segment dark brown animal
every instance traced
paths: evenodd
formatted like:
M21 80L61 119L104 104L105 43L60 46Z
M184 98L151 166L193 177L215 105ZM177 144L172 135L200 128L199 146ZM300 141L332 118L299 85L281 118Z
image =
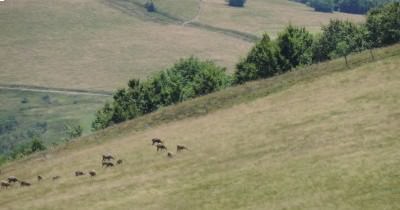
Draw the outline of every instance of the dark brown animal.
M6 189L11 185L9 183L5 181L1 181L1 188L6 188Z
M60 178L62 177L58 176L56 176L52 177L53 182L55 180L61 179Z
M111 155L104 155L103 153L102 158L102 160L105 161L109 160L107 161L109 161L115 158Z
M18 182L18 179L16 178L17 177L12 176L8 177L8 183L13 183Z
M85 175L85 173L81 171L76 171L75 174L75 176L80 176Z
M174 155L170 152L168 152L167 155L168 158L172 158L173 156Z
M163 151L163 150L167 151L167 147L165 145L161 144L158 144L156 145L157 149L157 153L159 151Z
M118 159L116 163L118 164L116 165L119 165L123 163L123 160L120 159L119 160Z
M153 138L152 141L152 145L157 144L163 144L163 141L161 139L157 138Z
M111 162L102 162L102 167L104 167L109 168L107 167L112 167L115 165Z
M37 180L40 181L44 178L43 177L39 175L38 177L37 175Z
M190 150L188 148L182 145L177 145L177 152L179 152L183 150Z
M96 176L96 171L92 170L90 172L89 170L89 175L92 177Z
M21 181L20 184L20 186L24 187L25 186L31 186L31 183L25 181Z

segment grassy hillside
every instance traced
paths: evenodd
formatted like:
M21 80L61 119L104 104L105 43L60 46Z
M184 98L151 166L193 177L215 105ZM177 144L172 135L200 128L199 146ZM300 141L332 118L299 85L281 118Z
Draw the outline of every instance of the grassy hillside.
M94 117L95 112L108 97L71 95L67 95L50 93L40 93L24 91L4 90L0 90L0 99L1 103L0 112L0 155L8 153L15 148L18 144L30 141L36 136L45 143L45 145L50 146L54 143L59 143L67 137L64 127L66 124L75 126L80 125L84 128L84 133L88 133L91 129L90 125Z
M376 51L377 62L368 62L368 52L350 57L350 69L346 68L342 59L305 68L270 79L246 84L177 105L106 130L54 150L11 163L1 168L3 178L13 175L32 182L33 186L26 188L15 187L0 191L0 202L4 209L232 209L400 209L398 197L400 162L399 148L400 127L400 85L399 81L400 47L396 46ZM101 154L108 152L124 160L123 165L110 169L101 169ZM168 147L175 155L172 159L167 158L165 152L157 153L150 143L150 138L159 137L165 140ZM96 169L99 175L94 178L73 176L73 171ZM176 155L174 150L176 144L183 144L192 149ZM40 174L46 178L40 184L34 179ZM60 175L62 179L55 181L49 180L54 175Z

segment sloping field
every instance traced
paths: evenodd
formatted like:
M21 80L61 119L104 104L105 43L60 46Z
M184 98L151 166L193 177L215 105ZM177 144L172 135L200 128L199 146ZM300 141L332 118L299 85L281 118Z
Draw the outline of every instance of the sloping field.
M399 46L374 52L380 60L364 64L367 53L350 57L350 69L344 68L344 60L338 60L309 67L268 80L251 83L177 105L109 129L46 153L36 155L28 159L14 162L1 168L3 179L11 175L32 182L34 186L23 188L15 186L0 191L0 201L2 209L217 209L369 209L399 209L400 169L400 129L400 95ZM154 118L160 121L172 114L178 119L197 104L207 110L207 102L219 97L220 104L234 96L237 104L193 118L185 118L156 126L157 122L147 121ZM112 168L101 168L101 154L108 152L123 160L124 164ZM168 159L165 152L157 152L150 142L153 137L161 137L175 157ZM73 176L74 171L95 169L98 174L95 178ZM185 145L191 149L178 154L174 151L177 143ZM37 175L42 175L46 179L39 183L35 180ZM60 180L52 181L50 177L60 175ZM135 131L140 124L148 128Z
M244 8L229 7L226 0L197 0L197 5L194 5L193 0L153 0L160 11L176 17L185 21L196 19L193 21L215 27L233 30L241 32L253 34L259 36L266 32L274 36L286 26L290 23L294 25L304 26L309 30L313 32L320 31L321 25L328 23L330 19L337 19L348 20L356 22L364 21L364 16L337 12L333 13L329 13L315 12L313 9L302 4L287 0L252 0L247 2ZM145 2L145 0L128 0L136 2Z
M144 78L154 72L171 65L180 58L195 55L204 59L214 59L218 64L232 68L241 55L248 51L251 44L240 39L227 37L222 34L189 27L159 23L146 19L141 16L129 15L109 6L108 1L96 0L60 0L56 2L51 0L41 0L35 1L23 0L1 1L0 10L0 59L1 63L0 76L0 84L34 85L38 86L77 89L98 90L113 90L118 87L123 87L130 78Z

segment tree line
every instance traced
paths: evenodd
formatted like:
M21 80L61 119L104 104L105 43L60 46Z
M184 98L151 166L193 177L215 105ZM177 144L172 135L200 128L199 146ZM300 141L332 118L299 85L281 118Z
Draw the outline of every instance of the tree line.
M359 52L363 50L372 50L373 48L386 46L400 41L400 3L391 3L368 12L366 23L362 24L355 24L349 21L331 20L329 24L322 27L322 32L314 36L303 27L289 26L279 34L277 39L272 41L266 33L262 38L236 66L236 70L233 76L227 74L224 68L218 66L210 61L202 61L194 57L180 60L172 67L162 71L143 81L134 78L128 82L128 87L116 91L111 102L106 103L101 109L97 111L95 119L92 123L92 129L97 130L155 111L161 107L181 102L185 100L217 91L232 85L242 84L247 81L271 77L284 73L298 66L307 65L339 57L344 57L347 64L347 55L353 52Z
M342 12L358 14L363 14L367 13L370 9L376 8L382 5L392 2L400 2L397 0L294 0L294 1L306 4L307 5L314 8L316 11L327 12L339 11Z

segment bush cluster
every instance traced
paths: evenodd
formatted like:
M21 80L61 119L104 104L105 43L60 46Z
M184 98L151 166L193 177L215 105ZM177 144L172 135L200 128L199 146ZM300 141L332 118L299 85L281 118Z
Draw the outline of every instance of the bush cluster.
M367 13L370 9L379 7L380 6L386 4L390 2L399 2L399 0L294 0L294 1L306 4L312 7L317 11L326 12L330 12L337 11L349 13L359 14L363 14Z

